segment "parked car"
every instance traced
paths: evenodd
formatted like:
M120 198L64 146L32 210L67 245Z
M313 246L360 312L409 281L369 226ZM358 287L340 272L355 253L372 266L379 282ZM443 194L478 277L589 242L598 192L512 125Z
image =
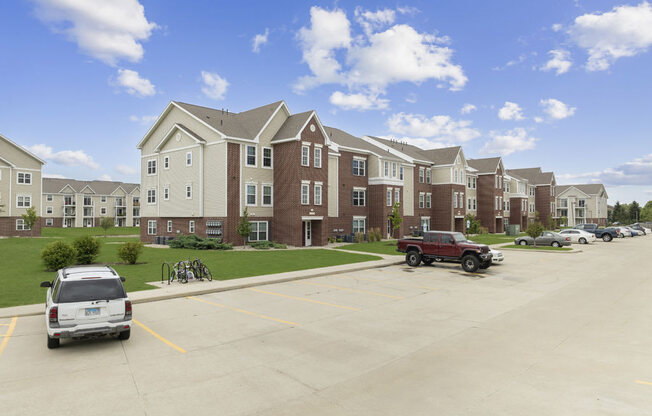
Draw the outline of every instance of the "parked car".
M591 232L593 232L599 228L597 223L583 223L582 224L578 224L572 228Z
M643 233L636 230L630 227L623 227L630 231L630 232L633 238L634 237L638 236L643 235Z
M632 237L631 231L625 227L621 226L620 226L618 227L617 228L618 232L618 236L619 238Z
M45 316L47 333L47 345L50 349L59 347L61 338L72 338L76 339L96 337L109 334L116 335L122 340L129 340L132 323L132 306L123 286L124 278L120 277L113 268L106 266L78 266L61 269L58 271L54 280L41 283L41 287L47 287Z
M652 230L649 228L645 227L638 223L636 223L629 226L629 227L635 230L643 232L644 235L647 235L652 234Z
M519 237L514 240L516 245L534 245L535 241L537 246L547 246L558 247L567 246L571 245L571 238L568 236L563 236L558 233L550 231L544 231L540 236L535 239L529 236L523 236Z
M504 256L502 252L493 248L490 248L490 252L492 255L492 263L494 264L498 264L503 262L504 260Z
M602 228L598 228L597 224L590 223L586 224L579 224L574 227L574 229L577 229L592 233L597 237L595 238L601 239L606 242L609 242L613 240L613 238L617 238L619 233L617 228L612 227Z
M421 262L427 265L431 264L435 261L448 261L461 263L463 269L467 272L475 272L480 268L485 269L491 266L492 262L492 255L488 246L483 244L477 244L467 240L463 234L458 232L438 231L428 231L424 233L423 238L410 238L400 239L397 244L397 250L406 254L406 263L413 267L419 266Z
M570 236L572 244L573 243L586 244L595 242L597 238L594 233L591 233L583 230L577 229L566 229L559 232L560 235L565 236Z

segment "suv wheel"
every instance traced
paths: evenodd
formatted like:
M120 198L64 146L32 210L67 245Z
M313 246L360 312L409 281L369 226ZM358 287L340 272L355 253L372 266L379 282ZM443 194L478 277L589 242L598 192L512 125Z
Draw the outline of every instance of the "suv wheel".
M606 242L610 242L613 238L610 234L604 234L602 237L603 241Z
M47 337L47 345L48 349L54 349L59 347L60 345L60 339L58 338L50 338L48 335Z
M582 244L587 244L587 240L586 239L582 237L582 238L579 239L579 243Z
M128 329L128 330L120 332L118 338L121 340L128 340L130 337L130 329Z
M556 247L557 248L561 246L559 242L555 241L553 241L551 245L552 247Z
M472 255L467 255L463 257L461 261L464 271L472 273L477 271L479 267L480 263L478 258L476 256Z
M414 267L420 266L419 265L421 261L421 255L418 251L412 250L407 253L406 258L406 263L411 266Z

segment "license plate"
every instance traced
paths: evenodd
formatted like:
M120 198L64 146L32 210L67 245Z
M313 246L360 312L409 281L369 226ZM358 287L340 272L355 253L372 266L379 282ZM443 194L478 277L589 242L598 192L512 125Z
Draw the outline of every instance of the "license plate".
M100 315L100 309L98 308L86 308L85 313L86 316L96 316Z

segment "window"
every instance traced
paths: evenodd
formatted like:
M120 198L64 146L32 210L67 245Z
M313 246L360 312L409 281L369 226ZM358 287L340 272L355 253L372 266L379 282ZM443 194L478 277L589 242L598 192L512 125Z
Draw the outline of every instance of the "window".
M419 183L424 183L425 173L425 169L423 168L419 168Z
M495 188L498 188L498 176L493 177L495 178Z
M365 233L366 231L366 218L355 218L354 216L353 221L353 232L354 234L359 232L361 233Z
M262 206L272 206L273 204L273 186L271 185L263 185L262 188Z
M314 153L313 157L314 159L313 163L315 168L321 168L322 166L321 162L322 160L322 148L318 147L314 147Z
M53 200L53 196L52 194L48 194L47 196L46 194L46 201L48 202L52 202Z
M17 175L17 183L19 184L23 184L28 185L32 183L32 175L33 174L29 173L18 172Z
M192 199L192 185L190 184L186 184L185 189L185 191L186 199Z
M195 222L194 220L190 220L189 223L189 233L195 233Z
M467 201L467 206L470 210L472 207L472 198L468 198Z
M19 208L29 208L31 205L31 196L19 195L17 195L17 199L16 206Z
M472 183L471 179L472 179L471 177L467 177L467 188L470 188L468 189L472 188Z
M586 206L586 202L585 199L578 199L578 207L582 207L582 208ZM563 200L561 201L565 201L567 200ZM562 206L564 205L563 203Z
M402 165L399 169L399 179L402 180L404 179L404 169Z
M314 187L314 205L322 205L322 184L315 184Z
M84 196L83 199L83 205L86 206L92 206L92 198L89 196ZM120 205L122 205L121 203Z
M310 165L309 161L309 157L310 147L306 145L303 145L302 148L302 154L301 165L304 166L308 166Z
M462 192L459 196L459 207L462 209L464 209L464 195Z
M167 186L166 185L163 189L163 199L165 200L169 200L169 187Z
M247 184L246 187L246 205L249 206L256 206L257 204L257 186L254 184Z
M530 207L529 211L530 213L534 213L535 211L535 205L531 203L529 209Z
M246 145L246 166L250 166L255 167L256 165L256 148L257 147L248 145L247 147Z
M53 214L53 207L51 206L47 206L46 209L46 214Z
M148 226L147 231L148 229L148 235L156 235L157 231L157 221L155 220L148 220Z
M568 200L565 198L559 200L560 202L560 207L563 208L567 208L568 206Z
M301 204L304 205L308 205L309 203L309 183L303 183L301 187Z
M187 152L186 155L186 166L192 166L192 152Z
M101 203L106 203L107 201L107 197L105 196L101 196Z
M366 202L366 190L360 189L354 189L353 192L353 206L365 206Z
M395 189L395 201L396 203L400 203L400 196L401 190L399 189Z
M424 208L425 206L425 195L424 193L420 193L419 196L419 208Z
M476 189L477 187L477 178L475 177L473 177L473 189Z
M502 176L499 176L498 179L498 189L503 189L503 187Z
M427 185L431 183L431 171L430 169L426 169L425 173L426 177L425 177Z
M387 189L386 194L386 205L388 206L392 206L392 189L390 188L391 189Z
M263 162L262 166L265 168L272 168L273 164L272 153L272 148L268 147L263 147Z
M268 240L268 221L261 221L259 222L251 222L251 233L249 237L249 241L264 241Z
M503 209L503 198L501 197L499 197L498 209L501 210Z
M27 231L31 229L25 224L25 223L23 219L17 219L16 222L16 230L19 231Z
M455 194L454 192L453 204L453 208L458 208L458 195L460 195L456 192Z
M100 214L102 215L106 215L107 213L107 208L105 207L101 207L100 210Z
M352 166L353 171L352 174L356 176L365 176L365 169L366 161L364 160L353 159Z
M53 219L51 218L47 218L45 221L45 225L48 226L53 226Z
M428 217L422 217L420 221L421 229L422 231L426 231L430 230L430 218Z
M458 177L458 170L456 169L454 169L454 183L458 183L459 178Z
M163 161L163 165L164 169L169 169L169 156L164 156Z
M495 200L494 209L497 210L498 210L498 201L499 201L497 196L496 195Z
M384 175L385 177L389 177L389 162L385 161L384 164Z
M398 167L396 163L392 163L392 177L395 178L397 177L397 167Z
M173 222L172 220L168 220L167 223L167 232L170 233L172 232L173 226Z
M432 195L431 193L427 193L426 196L426 201L425 199L426 204L426 208L431 208L432 204L431 205Z
M505 182L504 184L504 188L506 192L511 193L511 186L510 182Z
M155 175L156 173L156 160L154 159L147 161L147 175Z
M156 190L154 189L148 189L147 192L147 203L150 204L155 204L156 202Z
M529 195L531 196L535 196L535 187L530 187L529 190Z
M441 244L452 245L455 243L453 236L449 234L440 234L440 242Z
M477 210L477 199L475 198L473 198L473 210Z

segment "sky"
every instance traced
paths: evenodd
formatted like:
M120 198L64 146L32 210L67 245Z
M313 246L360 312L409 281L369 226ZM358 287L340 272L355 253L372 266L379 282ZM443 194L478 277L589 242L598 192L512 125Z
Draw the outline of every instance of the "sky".
M559 0L468 0L392 2L386 1L262 1L258 2L131 0L17 0L0 2L0 133L46 160L46 176L138 182L140 153L135 147L171 100L238 112L283 99L294 113L315 109L323 123L355 134L396 138L427 148L461 145L467 158L502 156L507 168L541 167L545 171L554 171L559 184L605 183L611 203L652 200L652 51L652 4L645 1Z

